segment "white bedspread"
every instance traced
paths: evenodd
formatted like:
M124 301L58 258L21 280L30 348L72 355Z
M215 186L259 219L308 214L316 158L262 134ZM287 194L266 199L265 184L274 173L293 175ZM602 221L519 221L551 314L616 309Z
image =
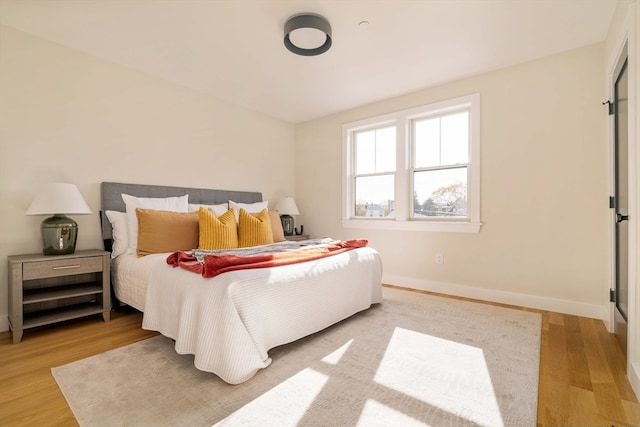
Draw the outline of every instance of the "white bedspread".
M112 286L116 296L119 301L144 312L144 308L146 297L146 293L150 275L154 267L159 264L166 264L166 259L169 254L155 254L139 257L135 254L122 254L112 261L111 265L112 279Z
M272 362L267 353L271 348L294 341L307 335L314 333L369 307L382 299L381 286L382 268L379 255L373 248L365 247L309 262L270 268L234 271L212 278L204 278L197 274L167 265L165 256L154 256L144 261L146 269L150 267L144 307L143 328L158 331L176 341L175 348L178 353L195 355L195 366L201 370L215 373L228 383L237 384L248 380L260 369L267 367Z

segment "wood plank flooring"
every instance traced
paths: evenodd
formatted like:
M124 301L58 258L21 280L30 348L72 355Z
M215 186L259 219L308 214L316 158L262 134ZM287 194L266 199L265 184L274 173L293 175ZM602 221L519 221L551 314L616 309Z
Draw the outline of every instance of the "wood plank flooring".
M550 312L525 309L543 314L537 425L541 427L607 427L640 426L640 405L625 376L625 358L615 338L607 332L602 321ZM140 329L142 316L138 313L112 313L112 321L104 323L99 316L59 325L26 331L20 344L12 344L11 332L0 332L0 426L78 426L51 373L51 367L58 366L147 338L156 334Z

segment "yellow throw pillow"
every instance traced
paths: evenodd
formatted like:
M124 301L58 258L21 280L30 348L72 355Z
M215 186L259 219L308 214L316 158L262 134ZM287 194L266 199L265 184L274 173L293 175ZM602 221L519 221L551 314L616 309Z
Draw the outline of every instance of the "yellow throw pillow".
M274 242L272 228L269 214L267 209L262 210L260 213L252 214L241 208L239 214L238 237L238 247L248 247L275 243Z
M238 248L238 236L237 227L233 210L229 210L217 218L214 213L204 207L200 207L198 211L199 225L199 249L210 250Z
M137 208L135 212L138 220L137 255L142 256L155 253L159 253L172 252L186 250L192 250L198 246L198 217L197 213L189 213L173 212L158 210Z
M272 228L273 238L273 242L281 242L286 240L284 234L281 219L278 211L269 211L269 214Z

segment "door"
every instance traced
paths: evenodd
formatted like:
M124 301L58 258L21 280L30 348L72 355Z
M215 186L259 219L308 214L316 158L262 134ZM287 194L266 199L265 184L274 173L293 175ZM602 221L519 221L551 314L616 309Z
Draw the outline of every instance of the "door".
M614 332L625 354L627 346L628 281L628 243L629 239L628 230L628 75L626 45L614 74L614 97L613 108L615 128L614 139L615 161L614 160L615 190L613 207L615 211L615 287L614 300L615 304L614 317Z

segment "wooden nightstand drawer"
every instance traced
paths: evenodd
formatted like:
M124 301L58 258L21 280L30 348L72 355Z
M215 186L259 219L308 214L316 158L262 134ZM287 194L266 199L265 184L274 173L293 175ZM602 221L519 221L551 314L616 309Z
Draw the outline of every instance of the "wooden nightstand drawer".
M100 255L96 257L77 258L67 259L58 259L49 261L27 262L23 263L23 280L28 280L64 276L102 271L103 269L103 259Z

